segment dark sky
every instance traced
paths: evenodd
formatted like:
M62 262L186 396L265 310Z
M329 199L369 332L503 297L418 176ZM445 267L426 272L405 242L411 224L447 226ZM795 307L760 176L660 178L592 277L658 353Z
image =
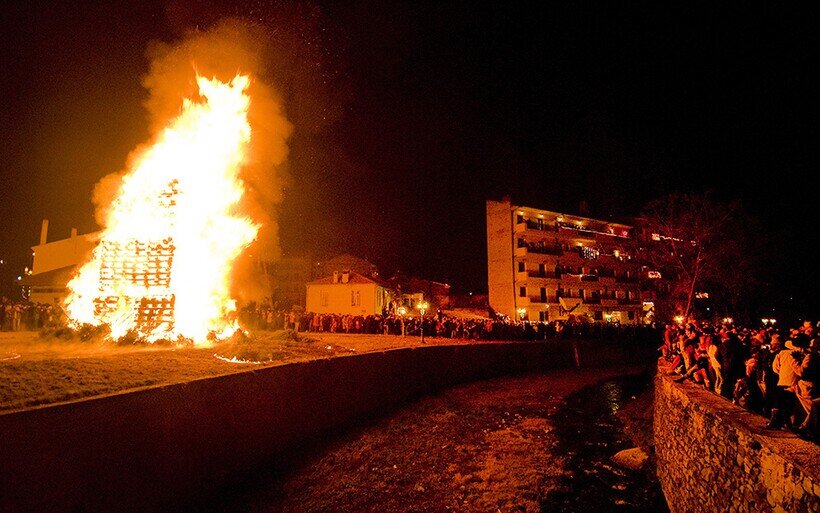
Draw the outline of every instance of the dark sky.
M674 191L713 191L719 198L740 200L768 232L770 250L778 256L767 278L777 283L772 300L789 300L812 316L820 309L813 292L820 274L816 265L818 165L817 11L793 7L758 10L746 3L723 5L685 3L676 8L643 2L548 6L543 3L479 8L466 1L426 7L377 1L314 3L144 0L137 2L26 2L4 6L2 58L0 256L21 268L46 216L52 223L52 237L67 236L71 226L94 230L90 192L97 179L122 167L127 153L148 136L140 78L147 70L146 48L151 40L172 41L190 27L206 28L224 16L245 16L285 37L295 49L288 68L297 78L283 85L289 116L296 126L291 155L292 182L280 213L283 250L320 257L347 250L374 261L386 270L399 269L446 281L463 291L486 290L484 200L510 194L516 202L553 210L575 212L580 199L588 200L592 215L622 217L636 214L648 199Z

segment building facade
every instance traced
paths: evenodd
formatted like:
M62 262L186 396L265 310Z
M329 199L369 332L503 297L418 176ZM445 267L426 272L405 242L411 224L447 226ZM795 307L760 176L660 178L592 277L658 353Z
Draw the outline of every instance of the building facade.
M312 281L306 285L306 311L319 314L360 315L381 315L388 309L396 294L389 285L375 278L369 277L350 271L334 271L332 275Z
M639 244L635 228L629 225L569 215L512 204L507 198L501 201L486 201L489 305L493 310L515 319L542 321L577 319L626 323L641 323L652 304L644 304L641 291L648 274L638 258Z
M311 264L309 259L296 257L288 258L283 257L276 260L260 260L258 264L262 274L261 278L265 279L270 298L275 308L288 310L296 306L305 307L305 286L311 279Z
M79 266L85 262L98 243L99 232L78 235L76 229L72 229L69 238L48 242L48 220L44 220L42 224L40 243L32 248L33 261L31 273L23 279L21 284L28 289L28 296L29 300L36 303L60 304L68 294L67 285Z

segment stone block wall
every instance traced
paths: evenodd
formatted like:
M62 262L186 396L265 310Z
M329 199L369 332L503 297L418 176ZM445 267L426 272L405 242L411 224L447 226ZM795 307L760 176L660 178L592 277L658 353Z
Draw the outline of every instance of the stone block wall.
M674 383L660 368L655 382L654 417L655 451L658 477L672 513L697 512L820 512L820 448L785 431L768 431L764 429L766 419L746 411L726 400L691 383Z

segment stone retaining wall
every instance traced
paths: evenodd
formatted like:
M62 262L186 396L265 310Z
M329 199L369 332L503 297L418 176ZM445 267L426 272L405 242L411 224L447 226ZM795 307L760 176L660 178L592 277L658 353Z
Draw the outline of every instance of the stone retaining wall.
M820 448L787 432L765 430L766 419L746 411L721 398L690 383L674 383L660 367L655 381L654 430L657 473L664 493L672 513L707 512L775 512L806 513L820 511Z

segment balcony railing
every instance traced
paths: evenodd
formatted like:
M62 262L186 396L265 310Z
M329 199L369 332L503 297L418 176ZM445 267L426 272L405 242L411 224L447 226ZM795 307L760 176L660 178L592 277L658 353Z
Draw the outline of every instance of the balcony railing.
M542 254L558 256L562 255L562 249L558 246L550 245L546 246L532 245L527 247L527 251L536 254Z
M547 223L540 223L534 220L526 219L525 222L526 229L538 230L539 231L554 231L552 232L558 231L556 225Z
M600 304L601 302L601 298L599 297L588 297L583 299L584 304Z
M638 283L639 279L638 277L617 276L616 279L616 283Z
M556 279L559 277L556 273L544 271L545 272L537 271L528 271L528 276L532 278Z
M528 298L531 304L545 304L549 302L556 302L555 296L531 296Z
M620 305L636 305L640 304L639 300L638 299L630 298L618 298L617 303Z
M599 277L595 275L591 274L582 274L581 277L581 281L596 282L598 281Z

